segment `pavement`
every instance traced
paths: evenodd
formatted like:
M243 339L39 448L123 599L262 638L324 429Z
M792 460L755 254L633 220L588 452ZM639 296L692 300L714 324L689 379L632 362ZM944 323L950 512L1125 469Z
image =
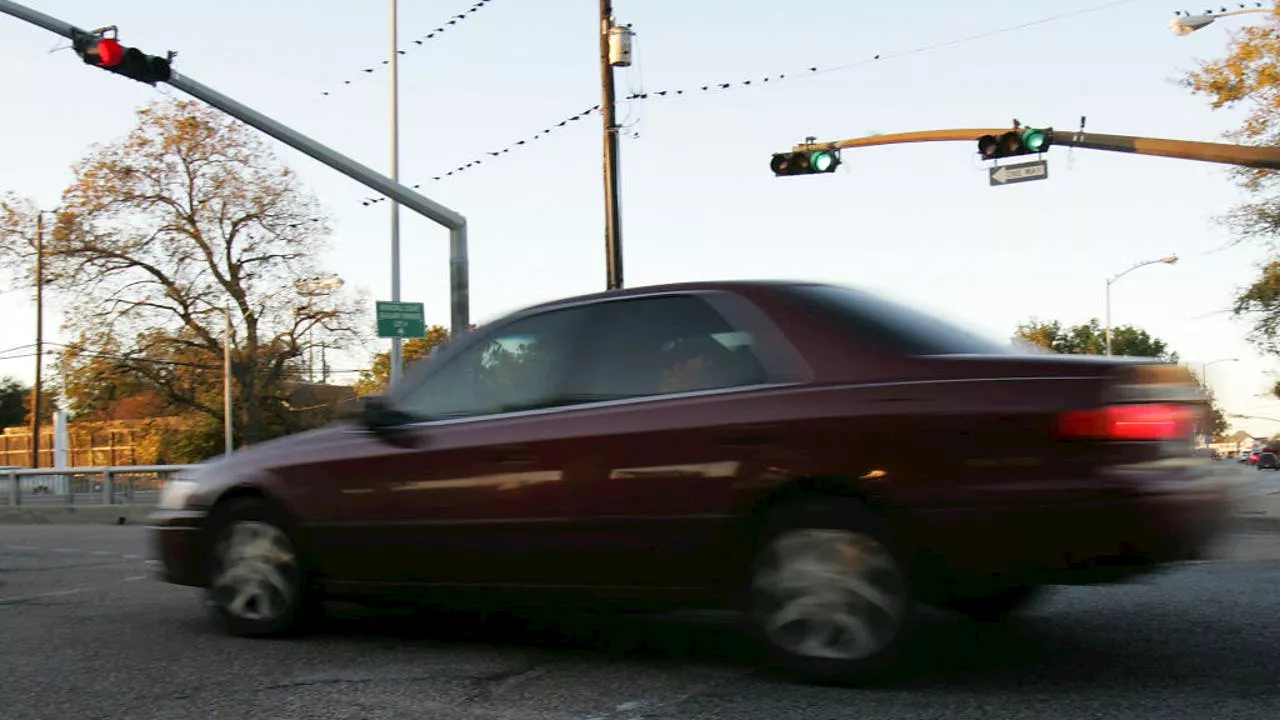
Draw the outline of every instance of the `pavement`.
M984 626L950 613L928 610L907 649L899 679L873 688L836 688L802 685L774 676L734 624L708 616L556 618L377 613L335 606L317 633L290 640L248 640L222 636L206 621L195 589L170 586L150 578L144 527L85 524L1 526L0 542L0 714L7 720L128 718L132 720L228 719L656 720L881 718L969 720L1124 718L1162 720L1205 717L1274 720L1280 701L1280 629L1275 588L1280 587L1280 534L1228 535L1211 560L1179 565L1139 582L1100 587L1056 588L1014 621Z

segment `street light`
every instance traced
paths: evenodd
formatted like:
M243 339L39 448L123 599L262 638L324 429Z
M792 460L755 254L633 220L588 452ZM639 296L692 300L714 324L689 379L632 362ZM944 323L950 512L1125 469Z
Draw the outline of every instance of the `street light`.
M1201 373L1200 375L1202 384L1207 388L1208 387L1207 374L1207 367L1216 364L1226 362L1238 362L1240 358L1221 358L1210 361L1201 363Z
M335 274L320 276L296 281L294 285L296 290L304 297L311 298L327 295L344 286L344 281ZM307 383L314 383L314 347L313 336L314 324L308 326L307 337ZM322 348L322 383L325 382L325 372L323 366L325 362Z
M1256 8L1244 8L1242 5L1240 9L1229 11L1223 10L1217 13L1207 13L1199 15L1181 14L1169 23L1173 33L1179 36L1184 37L1196 31L1213 23L1215 19L1236 15L1261 13L1276 14L1276 8L1263 8L1260 3L1255 3Z
M1139 268L1155 264L1174 264L1178 261L1178 257L1174 254L1162 258L1140 262L1111 277L1106 280L1106 355L1112 356L1111 306L1111 285L1125 275Z

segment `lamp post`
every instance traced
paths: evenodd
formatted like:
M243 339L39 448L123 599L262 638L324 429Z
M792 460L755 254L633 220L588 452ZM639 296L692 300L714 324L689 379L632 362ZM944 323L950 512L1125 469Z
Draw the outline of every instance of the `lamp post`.
M1208 389L1207 370L1208 367L1215 364L1227 362L1238 362L1239 358L1220 358L1210 361L1201 363L1201 371L1200 375L1202 384Z
M335 291L344 285L344 281L336 275L331 274L297 281L294 284L296 290L305 297L310 298L326 295ZM313 331L314 325L308 327L307 334L307 379L309 383L314 383L314 354ZM322 367L322 377L325 372ZM322 366L324 361L322 356Z
M399 183L399 82L398 59L399 52L398 31L398 0L391 0L390 7L391 31L391 45L389 59L391 92L390 101L390 119L391 155L390 178L395 183ZM400 234L399 202L393 197L390 204L391 286L391 300L398 303L401 299ZM403 350L402 337L391 338L390 361L390 385L397 385L403 370Z
M37 211L35 284L36 282L35 379L32 391L32 421L31 468L40 468L40 438L42 393L43 335L43 296L44 274L44 232L43 221L44 211Z
M1228 11L1224 10L1216 13L1207 13L1199 15L1181 14L1170 22L1170 28L1174 34L1183 37L1211 24L1218 18L1247 14L1277 14L1276 8L1263 8L1260 3L1256 3L1257 7L1253 8L1244 8Z
M1175 264L1178 260L1177 255L1170 255L1162 258L1144 261L1135 264L1106 280L1106 328L1105 332L1106 344L1106 355L1111 357L1112 353L1111 299L1111 286L1123 276L1139 268L1155 264Z

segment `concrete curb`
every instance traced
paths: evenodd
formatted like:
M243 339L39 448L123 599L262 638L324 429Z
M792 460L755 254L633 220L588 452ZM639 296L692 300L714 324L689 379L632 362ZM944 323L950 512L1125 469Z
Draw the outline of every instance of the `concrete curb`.
M59 525L90 524L131 525L146 524L147 518L155 507L147 505L105 505L97 506L0 506L0 525L29 524L50 524Z
M1254 533L1271 533L1280 534L1280 517L1261 514L1238 514L1236 518L1238 531Z

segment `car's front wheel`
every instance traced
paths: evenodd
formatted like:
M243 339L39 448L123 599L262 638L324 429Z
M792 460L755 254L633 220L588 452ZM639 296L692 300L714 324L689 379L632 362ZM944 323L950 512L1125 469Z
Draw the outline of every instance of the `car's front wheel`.
M269 504L255 497L232 501L217 511L213 519L209 567L209 586L206 593L207 602L215 618L226 631L234 635L256 637L280 635L298 629L310 604L303 569L286 525Z
M779 666L803 679L819 682L846 682L862 679L890 666L909 627L914 603L905 564L889 543L883 524L859 502L842 498L824 498L801 501L781 508L767 521L752 568L749 592L749 612L753 628Z

